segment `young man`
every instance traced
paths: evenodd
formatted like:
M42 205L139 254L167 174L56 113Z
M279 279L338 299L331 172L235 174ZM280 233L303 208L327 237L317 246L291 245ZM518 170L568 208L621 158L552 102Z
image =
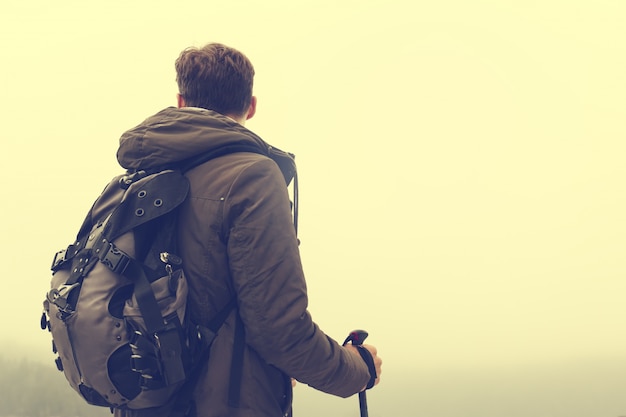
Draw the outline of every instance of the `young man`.
M229 153L204 163L186 172L192 188L179 217L179 247L190 289L188 313L194 322L205 325L234 298L238 305L228 316L212 345L208 362L204 365L193 392L193 413L199 417L276 417L289 415L291 411L292 378L322 391L344 397L350 396L377 382L381 371L381 361L374 347L365 345L371 367L376 368L376 375L371 375L368 366L354 346L342 347L318 328L307 311L307 295L287 187L295 174L295 163L291 155L270 146L243 125L255 114L256 99L252 94L254 70L249 60L239 51L220 44L209 44L201 48L185 49L176 61L177 80L179 88L178 106L165 109L122 135L117 160L126 169L147 169L171 165L207 151L235 145L248 147L250 152ZM117 412L126 416L167 416L171 411L171 405L159 409ZM231 373L238 348L243 350L239 383L233 384Z

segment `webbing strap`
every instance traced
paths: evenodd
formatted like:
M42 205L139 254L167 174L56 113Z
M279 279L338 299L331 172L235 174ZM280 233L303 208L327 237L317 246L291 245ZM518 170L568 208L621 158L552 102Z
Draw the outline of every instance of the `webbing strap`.
M374 386L377 376L375 365L373 358L370 352L366 348L361 345L355 345L359 354L366 364L367 364L370 376L370 379L367 384L366 389L370 389Z
M125 270L125 275L133 281L135 285L134 291L136 296L139 308L144 319L147 331L150 336L165 328L165 323L161 314L161 310L158 305L148 279L142 266L139 262L129 257L129 262Z
M192 373L181 389L173 409L169 417L195 417L195 404L193 400L194 387L201 373L202 366L208 359L210 348L212 340L206 340L201 352L200 357L193 370ZM208 329L215 334L223 324L230 313L237 306L236 297L233 297L221 311L217 313L215 317L208 323ZM202 332L202 327L198 326L198 331Z
M161 350L161 357L164 369L163 375L168 385L174 384L185 379L185 371L182 359L183 348L180 342L180 336L177 327L175 323L169 323L163 318L148 278L141 264L135 260L131 258L128 265L125 270L125 275L134 281L135 285L134 291L137 302L145 323L147 331L147 337L155 337Z
M245 347L245 335L243 322L239 314L237 314L234 339L233 354L231 366L228 403L230 407L239 408L240 402L241 383L243 372L243 359Z

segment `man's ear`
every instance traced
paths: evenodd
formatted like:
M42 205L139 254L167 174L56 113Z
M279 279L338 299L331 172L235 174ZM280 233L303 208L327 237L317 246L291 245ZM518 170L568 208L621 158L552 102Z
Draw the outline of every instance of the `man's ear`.
M186 105L184 97L179 93L177 93L177 107L179 108L186 107Z
M248 112L246 116L246 120L248 120L252 118L255 115L256 111L257 100L256 96L252 96L251 98L251 102L249 107Z

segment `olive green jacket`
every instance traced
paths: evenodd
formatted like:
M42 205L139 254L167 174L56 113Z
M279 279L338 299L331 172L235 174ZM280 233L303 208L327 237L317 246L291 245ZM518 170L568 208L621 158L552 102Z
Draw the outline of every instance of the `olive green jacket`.
M231 144L244 144L258 148L258 152L231 153L208 161L186 172L191 184L189 197L183 205L179 220L179 247L190 289L188 313L196 323L205 324L234 296L239 307L225 321L212 346L209 359L195 388L194 399L198 417L277 417L289 413L291 406L291 377L324 392L343 397L351 396L365 386L369 379L368 368L362 360L341 347L317 327L307 310L308 298L293 221L288 186L295 174L295 164L291 155L270 146L254 133L230 119L212 111L196 108L171 108L163 110L121 136L118 159L123 168L131 169L167 166L207 151ZM228 392L235 323L239 313L245 329L245 345L239 408L228 406ZM152 416L167 415L167 407L145 414ZM126 416L143 416L138 412L126 412Z

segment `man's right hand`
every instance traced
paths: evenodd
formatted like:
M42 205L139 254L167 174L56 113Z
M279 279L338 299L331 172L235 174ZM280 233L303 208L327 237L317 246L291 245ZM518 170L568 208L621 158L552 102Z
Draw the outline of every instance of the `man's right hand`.
M373 345L364 344L360 346L368 350L371 355L374 362L375 367L377 376L374 383L374 386L380 382L380 378L382 371L382 360L377 354L377 350ZM353 345L348 343L343 347L349 350L352 354L356 355L360 360L362 360L357 347ZM362 392L367 388L363 387Z

